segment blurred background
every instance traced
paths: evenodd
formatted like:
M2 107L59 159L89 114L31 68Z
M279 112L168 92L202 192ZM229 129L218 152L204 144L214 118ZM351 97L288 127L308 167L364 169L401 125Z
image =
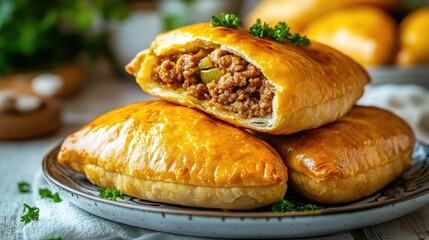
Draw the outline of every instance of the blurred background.
M132 78L124 73L124 67L138 52L148 47L158 33L181 26L199 22L208 22L212 15L218 15L222 11L234 13L242 19L245 27L249 27L259 18L273 26L282 20L291 26L292 32L298 32L312 39L329 45L348 55L367 69L373 81L359 103L366 105L376 105L393 111L408 121L420 139L429 143L429 0L346 0L340 1L318 0L235 0L166 0L156 1L106 0L46 0L43 4L29 0L0 0L0 139L6 140L27 139L44 136L73 121L86 122L96 116L113 108L132 102L151 99L149 95L143 94Z

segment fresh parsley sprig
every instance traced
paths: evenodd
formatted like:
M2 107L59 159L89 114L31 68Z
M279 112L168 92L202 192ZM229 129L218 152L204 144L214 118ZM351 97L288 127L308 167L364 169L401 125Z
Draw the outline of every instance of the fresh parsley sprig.
M230 28L235 28L239 27L242 23L242 22L235 14L222 12L219 17L213 16L212 15L211 22L211 26L214 27L218 27L220 26Z
M280 43L284 43L284 39L289 40L291 34L290 33L290 27L284 22L279 22L274 28L272 32L271 33L271 37L276 41Z
M25 215L21 216L21 222L23 222L26 224L27 224L33 220L38 220L39 218L39 211L40 211L38 207L30 207L29 205L25 204L24 203L23 208L24 206L23 213L25 213L27 209L28 212Z
M298 45L310 45L310 40L306 36L302 36L297 33L290 33L290 27L284 22L279 22L273 29L265 22L263 22L259 19L257 19L255 24L252 25L249 30L249 33L254 36L260 38L270 37L277 42L282 44L286 41L293 44ZM211 21L211 27L218 27L220 26L230 28L236 28L240 26L242 22L235 14L222 12L219 17L212 16Z
M296 211L315 211L319 210L319 207L317 205L311 204L306 204L304 205L298 206L296 207Z
M58 193L52 194L50 190L45 188L46 189L39 189L39 194L42 199L45 198L50 198L54 201L52 202L60 202L62 201Z
M260 19L257 19L257 22L251 26L249 30L250 34L256 37L260 38L264 38L270 35L272 30L266 22L262 23Z
M19 182L18 185L18 191L21 193L26 193L30 192L30 184L28 182L22 181L23 182Z
M306 36L302 36L297 33L290 33L290 27L284 22L280 22L273 28L269 27L268 23L262 23L261 19L257 19L256 23L251 26L249 32L252 35L259 38L264 38L268 36L274 40L279 43L283 43L286 41L298 45L300 44L305 45L310 45L310 40Z
M305 36L301 36L297 33L293 33L295 34L292 34L288 40L290 42L294 44L302 44L307 46L310 45L310 40Z
M116 198L120 197L118 198L124 199L124 194L119 190L112 188L105 189L100 187L98 187L99 195L100 196L111 200L116 201Z
M310 211L315 211L319 210L319 207L313 204L307 204L299 206L297 206L284 199L281 200L272 206L272 211L275 212L291 212Z

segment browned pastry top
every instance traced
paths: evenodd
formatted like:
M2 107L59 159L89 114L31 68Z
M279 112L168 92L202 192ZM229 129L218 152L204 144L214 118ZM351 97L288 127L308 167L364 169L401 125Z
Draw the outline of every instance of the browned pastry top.
M94 120L75 133L65 139L58 157L59 162L70 166L79 172L84 172L85 165L94 165L102 168L109 172L115 172L137 178L201 186L265 186L287 182L287 170L277 152L268 144L243 130L213 119L204 113L197 110L172 104L162 101L151 101L132 104L105 114Z
M314 179L322 180L333 177L338 178L346 178L363 173L386 164L397 159L398 156L402 156L404 152L408 152L413 146L415 141L413 132L410 128L404 121L393 114L387 111L373 107L369 107L355 106L346 116L333 123L324 126L317 129L301 132L291 136L270 136L271 140L279 149L288 167L293 171L310 177Z

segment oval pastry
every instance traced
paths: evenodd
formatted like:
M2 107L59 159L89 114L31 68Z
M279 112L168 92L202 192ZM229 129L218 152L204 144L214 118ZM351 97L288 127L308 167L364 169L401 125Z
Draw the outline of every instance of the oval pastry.
M394 19L387 13L379 8L367 6L358 6L350 8L340 9L327 13L316 19L306 27L305 33L311 38L335 48L349 56L359 63L364 65L373 66L386 64L390 63L393 56L396 50L397 40L397 25Z
M410 165L415 139L413 132L407 124L401 119L388 111L372 107L355 106L345 117L317 129L302 132L289 136L265 136L270 143L277 149L288 167L289 175L288 185L297 192L314 202L334 204L353 201L370 195L385 186L403 173Z
M249 34L248 30L219 27L211 27L207 22L180 28L157 36L150 48L141 52L126 68L127 72L134 75L142 89L150 94L181 105L198 108L234 125L272 134L288 134L307 129L311 129L333 121L346 114L358 98L362 95L364 85L370 81L364 69L350 58L327 46L312 41L310 46L298 46L288 43L281 44L271 40L257 38Z
M172 104L162 101L153 101L132 104L102 115L65 139L60 150L58 161L86 175L90 181L104 188L114 187L129 195L147 200L197 207L228 209L250 209L260 207L274 203L282 198L286 192L287 170L280 156L269 144L242 130L220 121L216 121L204 113L197 110Z

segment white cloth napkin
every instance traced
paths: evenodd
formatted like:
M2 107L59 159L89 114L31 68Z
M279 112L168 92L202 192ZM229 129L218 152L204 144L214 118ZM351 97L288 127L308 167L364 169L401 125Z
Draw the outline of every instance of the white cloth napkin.
M37 206L40 210L39 221L32 221L24 226L23 233L24 239L44 239L61 237L66 240L79 239L150 239L172 240L174 239L185 240L198 239L190 236L183 236L153 231L125 225L100 218L80 209L67 201L63 197L61 202L56 203L49 199L41 199L37 191L42 188L49 188L53 194L53 190L44 179L41 170L36 172L31 187L34 203L32 207Z
M422 87L415 85L406 85L384 84L382 85L371 85L366 88L364 96L358 101L358 105L366 105L375 106L389 110L405 120L413 129L418 139L429 145L429 91Z

